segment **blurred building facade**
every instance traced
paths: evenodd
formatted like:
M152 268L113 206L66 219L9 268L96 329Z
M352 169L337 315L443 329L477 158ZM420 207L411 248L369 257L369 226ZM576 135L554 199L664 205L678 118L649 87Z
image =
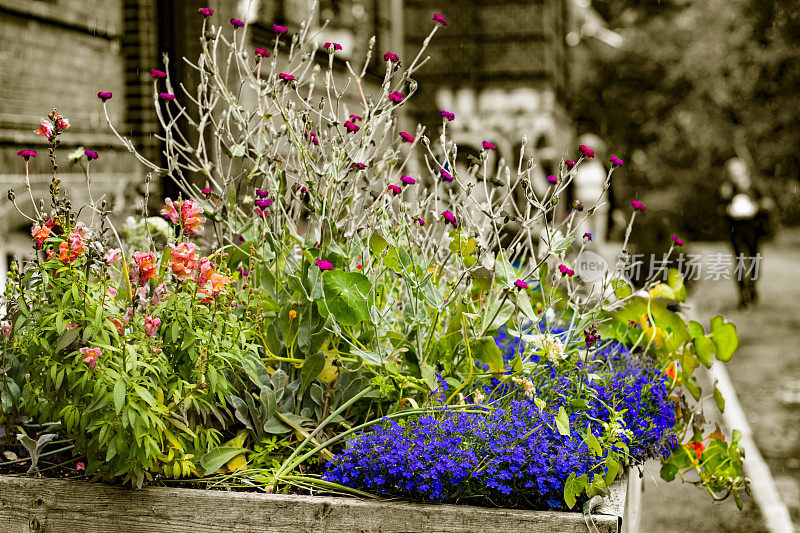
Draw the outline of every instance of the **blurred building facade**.
M46 139L33 134L40 120L55 106L73 125L61 138L59 173L76 206L86 201L84 169L67 160L67 154L81 147L98 151L102 157L92 163L93 190L120 209L130 208L144 177L144 169L129 156L107 126L97 91L110 91L115 95L107 104L110 119L148 158L159 160L160 145L150 68L163 68L162 51L170 55L169 75L191 87L194 73L179 57L197 57L200 51L198 7L214 7L216 21L227 21L232 15L249 20L251 45L262 46L272 43L271 24L277 23L297 32L312 0L0 0L0 185L3 191L13 188L25 209L23 163L15 154L21 148L37 149L41 154L30 163L35 197L46 197L50 178ZM424 0L320 0L317 24L330 20L318 39L340 42L344 50L336 55L337 68L344 73L344 59L363 59L370 36L376 35L375 51L368 71L377 90L384 68L379 56L386 50L396 50L406 62L414 57L433 24L431 17L438 10L450 21L437 35L426 53L432 57L418 73L419 91L408 107L405 119L410 125L423 124L433 139L442 123L438 111L445 108L457 115L449 130L463 155L477 155L484 139L497 144L495 155L516 166L523 135L527 137L525 157L535 157L537 182L545 183L544 176L555 171L571 142L570 121L561 101L566 85L566 48L567 0L443 0L434 4ZM6 201L0 207L0 272L10 257L30 251L29 224Z

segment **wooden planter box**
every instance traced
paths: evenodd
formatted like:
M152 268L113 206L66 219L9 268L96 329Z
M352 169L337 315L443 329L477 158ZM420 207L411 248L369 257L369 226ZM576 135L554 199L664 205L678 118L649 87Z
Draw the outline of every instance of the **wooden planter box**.
M346 533L377 532L548 532L583 533L589 531L582 513L544 512L448 505L418 504L393 501L368 501L351 498L275 495L256 493L153 487L137 490L117 486L54 479L0 476L0 533L105 533L109 532L146 533L160 532L181 533L338 532ZM623 518L635 522L639 512L628 505L641 492L638 475L633 475L630 482L626 477L614 485L610 494L593 516L598 532L607 533L621 532ZM636 526L624 528L634 532Z

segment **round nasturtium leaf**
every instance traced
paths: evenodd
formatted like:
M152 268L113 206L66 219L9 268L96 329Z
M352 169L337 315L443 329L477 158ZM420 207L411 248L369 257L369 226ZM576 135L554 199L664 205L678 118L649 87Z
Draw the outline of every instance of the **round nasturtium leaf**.
M372 287L371 283L366 276L358 272L346 272L335 270L323 274L323 292L328 309L340 325L356 325L360 322L369 320L368 296Z

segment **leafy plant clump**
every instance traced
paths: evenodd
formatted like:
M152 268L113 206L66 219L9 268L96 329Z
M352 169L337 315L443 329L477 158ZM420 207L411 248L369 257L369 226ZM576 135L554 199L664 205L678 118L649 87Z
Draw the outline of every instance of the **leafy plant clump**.
M182 198L166 200L160 216L131 222L120 238L103 198L92 198L90 164L100 155L90 149L74 157L87 171L90 204L76 214L61 191L54 154L69 123L55 111L39 127L50 142L53 177L48 208L32 199L28 210L14 204L32 222L33 258L12 266L4 302L2 404L6 426L53 423L86 459L87 473L136 485L192 477L204 483L287 491L310 488L361 495L398 494L413 498L468 499L541 507L570 506L603 490L629 466L663 453L665 478L691 473L717 497L735 495L745 486L737 442L705 427L699 408L702 393L692 374L697 366L730 359L738 343L735 327L717 316L708 331L679 314L687 294L678 271L662 272L642 288L634 288L618 270L593 283L574 271L578 255L593 245L577 228L593 211L562 202L576 169L595 152L585 146L544 183L537 183L524 143L515 164L490 163L491 138L466 171L455 165L459 147L448 139L448 123L459 118L443 109L441 130L431 136L421 127L400 132L398 113L418 87L412 76L424 64L423 47L447 22L439 14L418 56L401 64L395 52L383 53L384 77L378 87L365 84L368 57L360 71L346 61L346 80L334 75L335 42L320 47L310 19L293 34L275 24L272 49L245 49L247 25L214 26L213 10L203 8L198 88L173 87L168 64L153 70L155 104L163 129L165 166L145 160L125 137L118 136L153 176L168 175L180 187ZM633 200L628 233L647 206ZM623 162L614 156L604 188ZM26 168L33 151L20 150ZM100 91L103 104L114 95Z

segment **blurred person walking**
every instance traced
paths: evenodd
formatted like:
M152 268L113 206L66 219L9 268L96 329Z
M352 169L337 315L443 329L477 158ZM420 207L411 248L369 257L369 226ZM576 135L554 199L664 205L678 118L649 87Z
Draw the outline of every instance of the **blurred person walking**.
M753 171L743 158L733 157L726 162L727 179L720 189L721 197L726 201L725 216L729 224L730 237L736 266L735 273L739 288L739 308L746 309L757 303L756 281L758 277L759 265L759 244L762 239L771 234L770 221L774 203L753 180Z

